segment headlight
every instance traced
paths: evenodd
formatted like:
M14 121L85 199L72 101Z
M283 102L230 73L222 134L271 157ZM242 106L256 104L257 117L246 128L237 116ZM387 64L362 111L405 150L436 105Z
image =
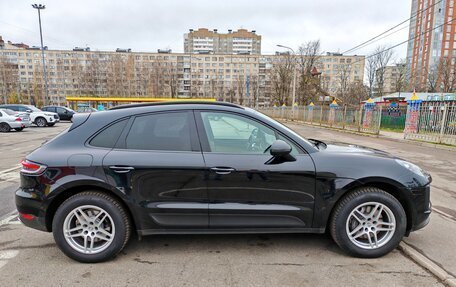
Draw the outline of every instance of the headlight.
M53 116L53 114L45 113L45 116Z
M414 164L403 160L397 159L395 159L396 162L402 166L406 168L412 172L416 174L421 175L425 177L429 177L428 173L423 170L418 166Z

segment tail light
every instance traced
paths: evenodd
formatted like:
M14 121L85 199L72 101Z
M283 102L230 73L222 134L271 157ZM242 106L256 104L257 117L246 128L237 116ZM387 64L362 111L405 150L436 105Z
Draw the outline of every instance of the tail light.
M22 160L21 163L22 167L20 172L28 175L39 175L43 173L46 170L47 166L36 163L26 160Z
M23 120L20 118L16 118L15 121L20 122Z

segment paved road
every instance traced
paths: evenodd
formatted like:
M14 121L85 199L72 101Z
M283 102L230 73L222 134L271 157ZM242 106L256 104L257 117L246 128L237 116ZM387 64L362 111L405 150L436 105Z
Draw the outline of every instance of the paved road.
M42 143L56 135L71 125L69 122L61 122L52 127L39 128L35 127L26 128L21 132L0 133L0 220L8 214L15 210L14 201L14 191L17 189L19 181L19 175L17 170L14 170L8 173L3 173L3 171L17 167L19 167L20 161L30 152L41 145Z
M383 258L366 260L349 257L342 253L327 235L197 235L161 236L146 237L141 241L133 239L124 251L113 261L101 264L79 264L65 257L57 248L50 234L26 228L13 219L7 224L0 225L0 286L65 286L69 285L88 286L165 286L176 285L199 286L303 286L307 285L332 286L440 286L439 281L428 272L396 250ZM455 196L456 153L410 144L353 135L310 127L290 125L305 136L327 140L336 140L384 149L421 165L430 171L434 178L432 199L436 208L446 213L433 212L431 224L423 230L413 234L405 240L427 256L454 274L456 265L453 239L456 235L456 224L454 220ZM60 124L56 127L48 129L30 129L22 135L18 133L0 134L0 157L6 159L3 169L16 165L25 154L36 147L43 141L63 130L68 125ZM17 172L0 175L0 218L14 208L11 198L18 183Z
M302 125L286 123L288 126L304 136L324 140L322 141L345 142L385 150L397 156L417 164L431 173L433 180L431 187L431 199L434 211L431 215L431 222L427 227L411 234L405 241L414 247L433 261L439 264L448 272L452 274L456 277L456 251L454 248L456 245L455 236L456 238L456 152L449 150L434 148L436 147L418 145L414 143L393 141L386 138L376 138L352 134Z

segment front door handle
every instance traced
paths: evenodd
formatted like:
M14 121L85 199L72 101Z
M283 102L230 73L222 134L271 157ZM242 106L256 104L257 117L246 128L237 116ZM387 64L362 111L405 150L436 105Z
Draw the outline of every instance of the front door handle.
M110 166L108 167L114 171L114 172L119 173L127 173L135 169L133 168L135 167L127 166Z
M229 174L234 171L236 170L234 168L224 167L214 167L210 169L212 171L220 175L225 175Z

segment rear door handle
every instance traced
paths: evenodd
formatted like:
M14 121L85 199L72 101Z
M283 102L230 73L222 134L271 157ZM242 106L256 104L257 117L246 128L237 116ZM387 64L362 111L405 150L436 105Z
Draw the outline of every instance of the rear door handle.
M234 168L224 167L214 167L210 169L212 171L220 175L225 175L229 174L234 171L236 170Z
M114 172L119 173L127 173L135 169L133 168L135 167L127 166L110 166L108 167L114 171Z

